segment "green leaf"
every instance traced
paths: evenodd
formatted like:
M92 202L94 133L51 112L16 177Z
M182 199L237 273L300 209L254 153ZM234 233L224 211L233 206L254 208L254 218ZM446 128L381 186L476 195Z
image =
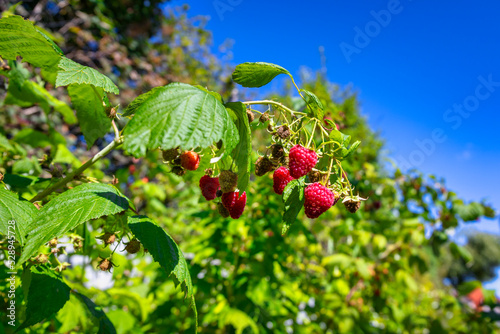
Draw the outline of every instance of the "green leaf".
M324 257L321 262L321 266L325 266L329 265L338 266L342 269L347 268L352 265L352 264L354 260L351 256L341 253L337 253Z
M127 109L126 114L136 113L124 129L124 147L127 152L137 157L145 156L147 149L168 149L178 147L182 149L191 149L195 147L205 148L222 139L226 149L229 153L236 146L239 140L237 129L227 111L220 101L211 94L190 85L181 83L173 83L166 86L157 88L137 98Z
M482 284L480 281L474 280L475 281L470 281L460 284L457 289L460 295L466 295L478 288L482 288Z
M86 141L88 149L94 144L95 140L104 136L111 129L111 120L106 114L103 103L104 92L102 88L95 88L90 85L71 84L68 88L68 93L71 99L73 107L75 108L81 129Z
M134 216L128 218L128 225L134 234L148 251L156 262L168 273L174 276L174 281L176 286L180 284L182 289L185 293L185 296L191 300L193 293L193 288L191 278L187 264L183 254L173 239L158 225L152 220L146 216Z
M23 246L26 240L26 235L29 231L29 228L34 217L37 215L38 211L32 203L19 200L16 195L0 186L0 233L8 237L12 231L15 231L15 239ZM15 224L11 224L9 223L15 220Z
M244 104L240 102L232 102L225 104L227 108L234 112L236 118L235 123L239 133L240 141L233 151L232 154L235 160L237 168L238 182L237 186L241 194L246 189L250 179L251 157L252 148L251 143L251 132L246 112L246 108Z
M19 16L11 16L0 19L0 57L10 60L16 60L17 55L23 57L23 61L28 62L37 67L50 67L57 63L61 59L62 51L47 36L37 29L36 29L31 21L26 20Z
M288 71L282 67L274 64L262 62L248 62L237 65L232 75L233 80L237 83L245 87L259 87L263 86L267 84L274 79L277 75L281 74L285 74L290 75Z
M52 108L63 115L65 122L72 124L76 123L76 118L71 108L64 102L57 99L43 87L37 83L28 79L30 74L23 68L19 66L14 66L10 73L9 85L4 103L8 105L17 105L23 107L29 107L38 103L47 115L51 112Z
M362 143L359 141L357 141L353 143L348 149L344 148L341 149L341 157L344 159L351 155L352 153L356 151L356 150L359 146Z
M462 259L467 263L468 263L473 260L473 256L470 251L466 248L462 246L460 246L453 242L449 243L449 248L453 256L458 259Z
M123 116L130 116L135 114L138 109L142 106L142 104L146 102L150 99L154 99L155 96L165 88L163 87L156 87L145 93L140 95L131 102L124 111L122 115Z
M28 240L20 258L18 265L23 263L37 253L39 247L53 238L60 236L84 222L104 216L118 213L128 209L128 202L126 198L122 196L118 190L110 185L94 183L80 185L63 193L52 200L41 209L31 225L30 231L27 238Z
M330 132L329 137L332 141L334 141L338 143L340 147L342 147L346 145L350 142L350 136L348 135L343 134L343 133L335 128Z
M34 148L42 148L53 145L50 139L46 134L39 131L28 128L24 128L16 134L12 140L20 144L25 144L30 146Z
M259 333L259 329L254 321L250 316L243 312L237 309L233 308L228 308L223 313L220 320L223 325L232 325L236 330L236 334L242 334L246 328L250 327L253 333Z
M306 103L312 112L315 118L319 119L321 121L323 120L324 116L325 113L324 108L321 102L317 96L311 92L304 89L299 90L303 93L303 96Z
M54 271L47 267L39 266L33 266L31 269L31 281L29 289L26 312L26 319L24 322L16 331L23 329L38 323L51 316L60 310L69 299L70 295L70 287L63 282L61 276L57 275Z
M67 86L73 84L87 84L102 88L104 91L116 94L120 93L117 87L111 80L111 79L94 69L77 63L65 57L63 57L58 65L60 69L57 74L56 83L56 87Z
M465 222L474 221L480 218L484 213L484 209L482 205L478 203L474 202L473 202L466 205L458 205L455 209L458 214L463 221Z
M301 178L294 180L288 183L284 190L283 195L283 199L285 206L285 210L283 215L283 219L282 236L286 233L290 227L292 223L294 223L298 214L302 208L304 203L305 176Z
M75 292L73 293L86 305L90 312L92 316L96 318L99 328L97 334L115 334L116 330L114 326L106 315L103 311L101 307L97 306L92 300L85 296L79 293Z

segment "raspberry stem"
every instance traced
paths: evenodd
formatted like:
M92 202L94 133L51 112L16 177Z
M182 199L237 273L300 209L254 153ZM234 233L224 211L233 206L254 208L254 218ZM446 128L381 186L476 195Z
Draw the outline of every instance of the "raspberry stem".
M255 101L249 101L243 102L243 104L248 105L273 105L286 111L293 115L293 114L305 116L307 115L306 113L295 111L289 108L278 102L270 100L259 100Z
M43 191L38 194L30 200L31 204L44 198L56 190L65 185L72 180L77 176L84 172L84 171L109 153L114 149L120 146L123 142L123 136L115 138L111 143L99 152L91 159L84 163L81 167L70 173L65 177L58 182L47 188Z
M314 133L316 128L317 122L318 121L315 121L313 126L309 140L306 146L308 148L310 148L310 145L314 137Z

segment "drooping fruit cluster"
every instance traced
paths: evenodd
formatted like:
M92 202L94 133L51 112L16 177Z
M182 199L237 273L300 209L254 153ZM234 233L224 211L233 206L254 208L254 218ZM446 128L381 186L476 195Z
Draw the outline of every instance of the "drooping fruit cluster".
M337 195L329 189L323 185L319 183L312 183L305 188L304 193L305 202L304 203L305 213L307 217L312 218L316 218L326 211L334 205L338 199L338 195Z
M230 170L222 170L218 177L210 177L209 175L205 175L200 179L199 184L203 196L208 200L212 200L218 197L221 197L221 202L217 203L217 212L224 218L230 217L237 220L242 214L246 204L246 192L243 192L240 197L240 192L236 189L238 181L238 177L237 174Z

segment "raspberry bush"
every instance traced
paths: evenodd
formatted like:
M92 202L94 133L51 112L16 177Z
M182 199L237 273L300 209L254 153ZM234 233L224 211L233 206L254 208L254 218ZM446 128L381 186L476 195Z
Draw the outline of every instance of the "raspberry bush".
M123 98L113 80L99 71L70 60L46 34L19 16L7 15L0 20L0 55L3 64L0 74L8 81L5 103L25 107L31 102L40 104L46 114L47 131L23 129L10 138L0 135L3 168L0 177L0 216L3 223L15 219L15 261L8 264L21 276L22 311L15 324L19 331L67 331L123 333L198 331L198 325L212 332L231 326L239 331L288 333L290 314L307 312L309 321L296 319L292 329L298 332L366 332L378 327L366 324L384 323L388 332L400 332L404 328L417 332L431 326L442 327L440 320L452 312L467 314L457 323L464 332L476 316L442 288L422 297L416 293L394 297L399 288L413 291L436 284L425 272L431 251L445 247L458 258L468 258L467 250L447 240L446 229L457 225L457 216L466 221L492 214L484 204L465 205L418 174L383 176L374 171L380 167L372 155L375 140L343 116L353 99L334 102L321 80L298 87L293 76L284 68L270 63L242 63L233 70L231 83L250 89L264 86L280 75L288 76L295 95L262 100L240 101L197 84L173 83L158 86L119 106ZM85 287L85 265L79 266L72 260L76 254L88 259L91 270L111 273L118 284L106 293ZM66 139L54 129L78 123L91 157L82 163L66 147ZM429 211L433 210L423 198L427 194L441 206L440 218L413 213L405 208L410 200ZM83 309L91 320L71 327L72 311ZM38 79L56 87L66 87L65 96L51 96ZM424 236L423 219L434 228L428 241ZM163 216L170 218L169 233L159 223ZM351 144L351 128L360 129L352 137L368 141L364 146L358 139ZM41 75L37 80L28 80L28 69ZM106 175L111 160L116 163L115 174ZM487 317L476 328L493 328ZM36 160L24 147L34 148L40 152ZM1 225L0 235L8 236L8 226ZM194 254L183 253L175 240ZM443 307L430 313L437 300ZM33 178L26 170L41 171ZM133 323L126 330L116 324ZM126 158L130 163L125 167L118 164ZM51 303L42 302L50 293ZM422 284L413 278L421 274ZM190 223L192 230L182 228ZM490 298L485 303L496 305Z

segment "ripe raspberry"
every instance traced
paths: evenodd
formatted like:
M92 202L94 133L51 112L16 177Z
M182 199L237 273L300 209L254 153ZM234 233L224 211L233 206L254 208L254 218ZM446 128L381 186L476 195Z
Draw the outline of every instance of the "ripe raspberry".
M307 186L304 193L305 199L304 205L305 211L306 216L310 218L316 218L326 211L335 204L338 197L334 193L324 186L319 183L314 183Z
M273 175L273 188L275 193L279 195L282 195L285 188L288 183L294 179L290 176L289 170L285 167L282 166L275 171Z
M272 162L266 157L259 157L256 162L255 165L255 175L258 176L262 176L271 171L275 168Z
M230 216L230 214L227 208L226 209L222 203L218 203L217 205L217 209L220 215L224 218L226 218Z
M234 192L224 193L221 198L223 206L229 211L231 218L235 219L239 218L242 214L244 210L246 203L246 192L243 192L241 196L239 196L239 190Z
M200 162L200 158L198 154L196 152L190 151L186 151L180 156L181 160L181 166L186 169L189 170L196 170L198 167Z
M290 150L289 157L289 164L290 174L293 178L297 179L305 175L316 165L317 161L317 155L315 151L311 150L305 148L299 144L297 144Z
M204 196L206 200L212 200L216 198L216 193L217 191L220 187L218 178L212 178L207 175L205 175L200 179L199 184L200 188L202 192L203 197Z
M237 174L229 170L222 170L220 174L219 179L220 187L223 193L233 192L235 189L237 185L237 181L238 179Z

